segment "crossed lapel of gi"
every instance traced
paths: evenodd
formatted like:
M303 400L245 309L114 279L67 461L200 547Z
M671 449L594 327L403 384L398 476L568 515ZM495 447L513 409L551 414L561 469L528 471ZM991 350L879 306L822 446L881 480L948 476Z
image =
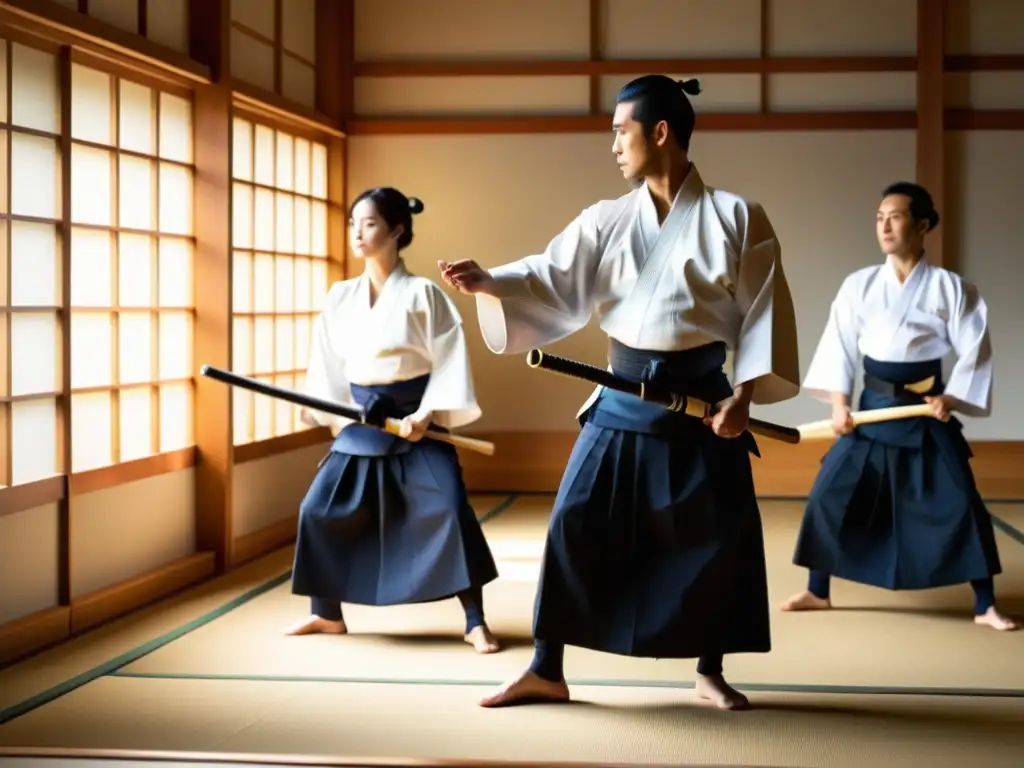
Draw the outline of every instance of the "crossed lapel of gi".
M655 287L674 253L679 239L704 191L704 184L694 164L677 193L669 212L654 238L650 227L657 227L657 214L651 194L646 185L639 192L637 197L636 224L640 229L644 245L644 256L634 285L622 303L629 306L630 312L636 319L636 333L641 329L649 307L656 294Z

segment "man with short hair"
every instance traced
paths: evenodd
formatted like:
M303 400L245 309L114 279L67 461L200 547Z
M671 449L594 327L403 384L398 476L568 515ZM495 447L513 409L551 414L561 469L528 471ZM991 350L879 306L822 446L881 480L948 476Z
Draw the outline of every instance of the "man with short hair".
M611 368L619 376L720 405L713 417L701 420L608 388L596 390L580 413L582 429L565 470L551 517L537 597L534 628L535 656L528 670L480 704L491 708L530 700L563 701L570 697L562 666L565 645L636 657L698 658L697 695L726 710L746 707L748 699L725 682L722 663L725 653L767 653L771 647L764 543L749 454L758 451L747 427L750 404L784 401L800 391L794 308L782 268L780 243L762 206L732 193L707 187L687 155L696 117L685 92L698 94L697 83L650 74L630 82L620 91L613 121L613 154L625 178L638 184L633 192L586 207L542 252L486 272L475 261L438 262L445 281L476 298L480 326L489 350L514 355L555 342L585 327L595 310L609 339ZM727 348L734 349L734 383L723 372Z
M975 593L975 622L1000 630L1015 630L1018 624L997 611L992 577L1001 571L992 522L978 492L969 462L971 451L954 412L983 417L991 414L993 366L986 305L974 285L926 259L925 237L940 222L930 194L919 184L899 181L883 190L876 218L876 233L886 262L855 271L844 280L832 305L827 323L803 385L809 393L832 406L832 426L841 437L827 452L809 497L793 561L810 570L808 587L781 606L786 611L830 609L830 576L893 590L915 590L970 582ZM851 427L850 400L859 356L864 364L864 386L858 408L865 410L928 402L934 416ZM953 350L958 355L948 382L943 384L942 359Z

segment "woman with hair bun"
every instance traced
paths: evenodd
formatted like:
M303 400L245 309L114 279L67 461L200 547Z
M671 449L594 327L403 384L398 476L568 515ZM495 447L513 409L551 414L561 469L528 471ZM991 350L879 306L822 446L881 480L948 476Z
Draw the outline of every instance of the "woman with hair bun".
M495 562L468 498L455 448L445 442L421 439L428 427L454 429L475 421L482 415L475 394L461 317L448 296L431 280L410 273L400 254L413 240L412 216L423 211L423 202L388 186L366 190L355 199L350 211L350 241L353 254L365 264L362 275L333 284L315 324L306 381L309 394L366 409L371 421L382 416L402 420L401 437L321 412L303 411L305 423L330 426L336 437L301 505L293 573L293 593L311 597L311 615L290 630L289 634L347 633L341 607L343 602L376 606L431 602L458 596L466 616L465 640L483 654L499 650L483 616L482 587L498 577Z

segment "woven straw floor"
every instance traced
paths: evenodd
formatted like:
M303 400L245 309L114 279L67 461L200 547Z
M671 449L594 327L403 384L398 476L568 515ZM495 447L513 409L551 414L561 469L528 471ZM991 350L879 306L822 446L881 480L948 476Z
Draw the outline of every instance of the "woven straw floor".
M722 713L693 700L694 662L640 660L567 649L566 670L576 703L484 711L476 700L529 662L532 602L551 497L474 497L502 574L485 592L487 619L507 646L500 655L478 656L461 639L461 611L456 601L389 608L345 607L349 636L288 638L280 630L306 612L306 601L289 593L290 547L223 577L0 673L0 755L28 747L244 754L509 761L787 766L941 765L1020 766L1024 739L1024 632L1001 633L975 626L970 619L972 598L968 586L923 592L891 593L837 581L832 588L836 611L793 615L773 612L773 653L726 658L726 676L749 695L756 708L744 713ZM801 506L794 502L762 502L773 605L804 585L805 574L789 563ZM1024 505L991 505L1005 573L995 581L1002 608L1024 616Z

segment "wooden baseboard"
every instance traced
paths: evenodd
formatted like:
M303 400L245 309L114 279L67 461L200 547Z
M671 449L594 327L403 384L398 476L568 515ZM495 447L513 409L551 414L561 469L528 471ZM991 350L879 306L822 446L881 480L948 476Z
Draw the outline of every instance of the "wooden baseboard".
M233 543L230 558L230 567L234 568L271 552L290 543L295 540L299 516L295 514L249 534L236 538Z
M55 644L67 638L71 632L70 608L66 606L57 606L36 612L20 619L0 625L0 668L40 650Z
M217 567L214 552L204 552L192 555L126 581L98 591L73 601L71 607L71 630L72 634L91 628L140 608L213 576Z
M487 457L467 452L459 452L469 492L555 493L578 432L497 432L473 436L494 441L497 449L494 456ZM763 498L807 497L817 472L820 461L831 443L823 441L797 445L787 445L763 439L759 441L762 457L753 461L754 476L758 495ZM1014 500L1024 498L1024 441L976 441L971 444L975 455L972 464L981 495L988 500Z
M592 763L574 762L570 763L534 762L519 760L514 763L471 759L441 759L401 757L357 757L286 754L210 752L63 747L38 747L0 746L0 758L8 758L67 762L88 760L97 763L119 764L125 766L152 763L182 763L200 765L268 765L301 768L498 768L515 764L521 768L604 768L605 763ZM675 768L696 768L695 764L672 763ZM720 768L745 768L738 765L720 764Z

